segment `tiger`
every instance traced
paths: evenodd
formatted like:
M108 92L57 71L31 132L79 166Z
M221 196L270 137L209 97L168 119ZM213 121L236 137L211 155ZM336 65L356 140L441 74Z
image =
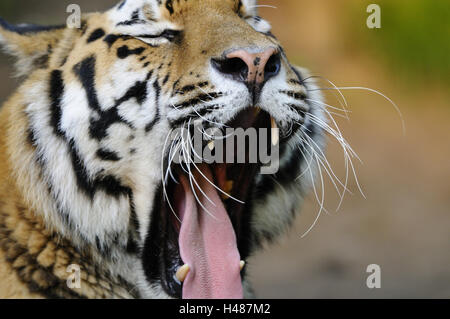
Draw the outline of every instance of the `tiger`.
M16 58L16 75L23 79L18 89L0 109L0 298L178 299L257 298L248 277L250 257L267 245L274 242L291 227L316 177L314 153L325 151L327 118L322 104L324 99L306 69L291 64L280 42L272 32L270 23L259 16L257 0L125 0L104 12L82 14L79 28L71 26L12 25L0 18L0 43L4 51ZM170 163L171 145L167 138L176 129L194 127L194 122L219 131L225 126L266 128L279 133L271 136L273 144L279 147L279 168L274 174L261 174L261 163L228 164L200 163L187 169L185 165Z

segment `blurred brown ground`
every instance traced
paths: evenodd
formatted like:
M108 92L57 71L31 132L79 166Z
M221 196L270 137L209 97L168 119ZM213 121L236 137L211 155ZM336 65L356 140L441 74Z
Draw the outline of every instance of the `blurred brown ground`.
M284 45L289 57L298 64L309 68L314 75L324 76L340 86L363 86L379 90L394 100L402 110L407 129L406 136L402 134L400 118L388 102L375 94L356 91L344 91L351 108L351 121L339 120L342 131L363 162L356 165L357 174L367 199L360 196L354 180L349 187L354 195L347 195L339 212L333 212L338 200L330 182L326 183L326 206L332 215L323 214L315 228L305 237L301 238L315 218L318 208L313 195L309 199L291 232L276 245L270 247L250 260L250 275L258 296L264 298L450 298L450 173L449 86L435 81L429 81L413 86L403 77L388 69L376 52L360 45L349 45L344 25L365 23L365 6L361 5L361 20L345 21L344 7L350 1L336 0L265 0L259 4L273 5L278 8L262 8L261 15L272 22L275 33ZM38 1L26 0L21 11L15 13L13 22L38 22L59 23L65 20L65 8L71 1ZM13 91L17 83L9 78L12 73L11 59L0 55L0 102ZM379 264L382 271L382 289L371 290L366 287L366 267L370 264ZM327 157L340 177L345 176L342 154L335 143L331 143ZM84 11L103 10L115 1L78 1ZM328 103L338 106L336 98L328 92Z

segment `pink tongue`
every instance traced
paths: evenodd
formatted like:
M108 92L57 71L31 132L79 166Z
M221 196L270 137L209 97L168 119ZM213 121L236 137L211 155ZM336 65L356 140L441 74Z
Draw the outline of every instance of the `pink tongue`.
M216 189L200 174L196 174L195 178L199 187L193 182L197 196L207 212L196 200L187 177L181 176L181 182L185 197L179 211L182 222L179 238L180 253L183 261L190 266L190 270L183 284L182 299L243 299L243 291L240 273L240 256L238 251L235 233L228 215ZM209 180L213 181L209 167L201 167L202 172ZM212 201L214 205L207 199L205 195ZM201 188L204 194L198 188Z

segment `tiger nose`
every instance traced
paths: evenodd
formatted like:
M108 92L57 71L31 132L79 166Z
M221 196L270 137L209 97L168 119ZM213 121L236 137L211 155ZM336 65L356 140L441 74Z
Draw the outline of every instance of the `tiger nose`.
M214 66L219 72L240 82L260 84L275 76L279 73L281 63L280 56L277 50L273 48L270 48L258 53L253 53L243 49L236 50L229 53L225 56L225 59L213 59L212 61Z

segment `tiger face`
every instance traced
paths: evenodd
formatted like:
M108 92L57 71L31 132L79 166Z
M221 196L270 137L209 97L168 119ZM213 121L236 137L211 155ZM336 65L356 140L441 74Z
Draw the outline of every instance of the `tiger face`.
M323 148L323 132L319 123L325 121L321 108L307 100L321 101L311 83L305 84L306 72L290 64L278 40L272 35L269 23L258 17L256 0L125 0L107 12L85 15L81 29L12 27L2 23L1 39L9 50L19 56L19 68L28 78L19 91L28 125L22 128L23 142L31 144L32 148L18 147L11 155L13 166L27 200L53 229L79 247L95 247L111 273L117 274L136 287L140 297L211 298L240 298L249 294L244 263L258 247L282 234L292 222L313 176L301 173L311 165L309 147ZM277 129L280 137L272 136L272 144L279 146L279 170L273 174L260 174L261 164L199 163L190 165L172 163L174 148L186 152L184 140L168 138L179 128L190 130L199 124L204 128L249 127Z

